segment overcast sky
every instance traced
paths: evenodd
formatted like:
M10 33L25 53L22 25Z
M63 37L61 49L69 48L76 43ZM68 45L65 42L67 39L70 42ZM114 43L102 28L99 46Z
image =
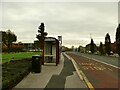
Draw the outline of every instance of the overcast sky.
M6 30L10 29L16 34L18 38L18 43L19 41L24 42L34 42L35 39L36 41L36 36L38 28L41 22L44 22L45 26L45 31L48 32L48 36L52 36L55 37L58 35L62 35L63 41L63 45L69 46L70 47L73 45L78 47L78 45L84 45L84 46L89 43L90 43L90 34L91 32L91 36L96 44L100 44L99 43L101 40L104 44L104 38L106 33L109 32L109 33L111 37L111 41L114 42L115 40L115 36L116 30L118 23L118 3L116 2L106 2L108 3L102 2L96 2L98 3L92 2L84 2L86 3L80 2L62 2L58 3L48 2L45 3L41 2L15 2L3 2L2 5L2 30Z

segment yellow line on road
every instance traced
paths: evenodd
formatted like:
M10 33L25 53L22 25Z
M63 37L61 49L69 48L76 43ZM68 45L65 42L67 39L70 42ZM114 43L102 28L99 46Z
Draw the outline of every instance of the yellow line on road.
M95 90L93 86L89 81L83 72L78 66L78 65L73 58L72 58L66 54L64 52L64 54L67 58L71 60L77 72L80 79L84 81L89 89L90 90Z
M89 81L81 69L79 67L79 71L77 67L76 70L77 71L79 72L76 73L80 73L80 74L82 77L84 81L90 90L95 90L93 86ZM73 59L72 59L72 63L73 61L75 68L77 64Z

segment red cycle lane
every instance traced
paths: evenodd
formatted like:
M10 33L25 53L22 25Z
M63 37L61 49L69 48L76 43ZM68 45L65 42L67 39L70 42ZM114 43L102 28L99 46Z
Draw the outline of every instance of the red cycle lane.
M79 66L80 68L83 72L87 78L93 86L95 89L96 90L100 89L104 90L108 89L113 90L120 90L119 88L119 84L120 80L118 77L119 77L118 72L119 69L116 68L102 63L95 61L91 59L86 58L82 56L77 55L72 53L67 53L68 55L74 59Z

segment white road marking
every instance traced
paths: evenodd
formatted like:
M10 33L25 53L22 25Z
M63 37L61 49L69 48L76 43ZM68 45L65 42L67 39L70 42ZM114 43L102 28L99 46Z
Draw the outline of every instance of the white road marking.
M80 55L86 58L91 59L98 62L111 66L115 68L120 69L120 67L115 66L111 64L106 63L101 61L99 61L96 59L92 58L82 55Z

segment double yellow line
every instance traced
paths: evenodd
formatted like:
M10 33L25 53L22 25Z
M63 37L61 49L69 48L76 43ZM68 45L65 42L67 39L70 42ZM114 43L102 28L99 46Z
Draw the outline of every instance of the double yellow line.
M78 73L79 78L84 81L84 82L87 86L89 89L90 90L95 90L93 86L89 81L83 72L79 67L78 65L73 58L72 58L65 53L64 54L67 58L71 60L75 68L77 73Z

